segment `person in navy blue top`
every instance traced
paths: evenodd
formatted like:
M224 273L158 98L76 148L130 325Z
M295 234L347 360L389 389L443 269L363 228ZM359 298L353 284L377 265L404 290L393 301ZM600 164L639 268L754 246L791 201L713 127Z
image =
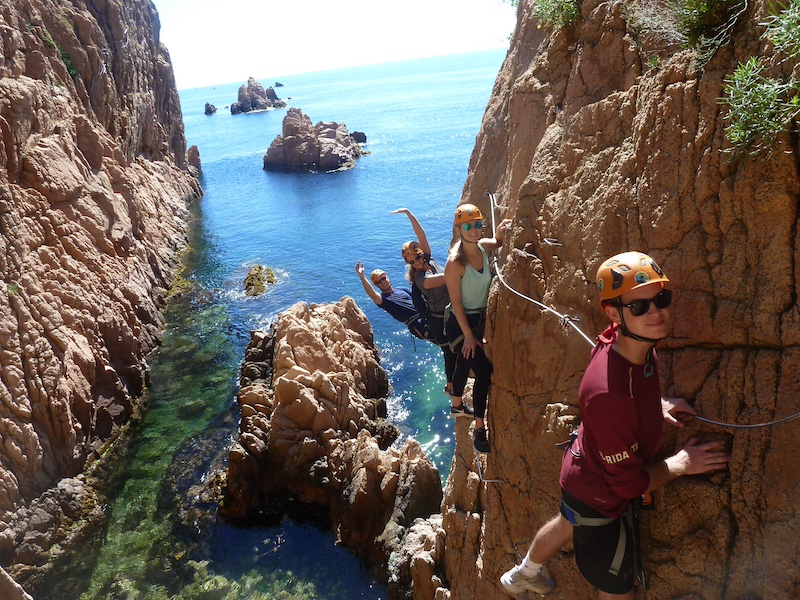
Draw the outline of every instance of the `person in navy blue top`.
M355 270L360 279L365 291L376 304L400 322L407 323L419 313L414 306L410 287L403 287L393 288L389 278L385 271L379 269L373 270L370 276L371 284L366 279L364 266L360 261L355 264ZM375 286L380 292L376 291Z

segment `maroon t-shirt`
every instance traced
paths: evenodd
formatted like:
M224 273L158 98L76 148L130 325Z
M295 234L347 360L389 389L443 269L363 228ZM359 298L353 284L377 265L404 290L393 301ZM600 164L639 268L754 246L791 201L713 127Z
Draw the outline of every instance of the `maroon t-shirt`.
M576 441L565 453L562 463L560 482L565 491L609 517L614 518L623 513L630 500L646 493L651 478L644 468L654 457L661 446L663 421L659 380L654 352L651 364L635 365L613 350L612 345L618 332L613 324L600 335L581 383L579 394L581 420Z

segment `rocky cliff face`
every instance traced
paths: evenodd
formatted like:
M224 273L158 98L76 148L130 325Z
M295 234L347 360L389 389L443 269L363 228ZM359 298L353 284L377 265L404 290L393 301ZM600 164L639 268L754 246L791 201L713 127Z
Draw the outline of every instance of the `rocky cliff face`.
M405 552L410 556L419 552L419 534L413 533L414 520L439 512L442 495L440 475L416 441L408 438L401 448L390 445L400 436L397 428L385 421L388 379L378 360L371 326L352 298L346 297L334 304L321 305L298 303L281 314L269 335L254 331L246 355L238 399L242 415L238 440L230 450L227 475L227 495L221 506L223 514L240 518L256 517L290 500L328 507L336 539L376 569L392 590L405 590L410 586L412 569L419 573L421 567L399 557ZM439 527L420 525L422 531L436 537ZM423 570L431 586L433 569ZM405 540L409 549L401 549Z
M161 323L159 309L177 264L177 253L183 245L187 202L202 192L188 171L182 117L168 53L160 43L158 15L148 0L0 1L0 17L3 60L0 64L0 306L0 399L0 563L7 565L25 551L27 560L41 560L46 543L37 543L62 517L53 514L33 532L24 527L26 505L60 479L78 474L93 451L100 449L132 412L132 399L141 392L148 376L144 356L156 343Z
M672 337L660 346L663 393L687 398L703 417L747 425L790 415L800 410L800 363L797 295L799 164L797 135L784 134L772 156L731 161L724 132L723 83L741 60L774 52L758 25L767 14L767 2L750 2L732 32L732 38L699 70L692 52L662 45L659 62L630 24L627 10L648 4L616 0L582 0L578 22L563 29L538 28L529 3L521 1L517 32L494 88L472 158L462 199L488 209L487 189L498 194L498 215L513 218L513 231L498 258L502 274L512 287L580 320L580 328L592 338L602 326L592 279L601 258L635 248L654 255L673 282L675 326ZM518 560L538 527L557 511L559 455L553 444L564 439L576 417L577 388L588 358L589 344L550 315L495 283L490 301L489 346L495 369L488 413L492 449L483 476L501 481L483 484L471 495L460 483L475 475L456 459L445 496L447 549L444 567L453 598L505 597L497 578ZM728 473L682 478L656 493L656 510L643 517L643 539L649 598L796 598L800 576L799 472L793 466L800 425L795 421L766 429L736 430L697 423L665 437L664 452L674 452L690 437L726 439L733 456ZM575 569L572 555L566 554L552 565L564 598L594 598ZM799 72L794 60L777 67L786 74ZM549 245L544 238L556 238L560 246ZM471 507L466 517L454 508Z

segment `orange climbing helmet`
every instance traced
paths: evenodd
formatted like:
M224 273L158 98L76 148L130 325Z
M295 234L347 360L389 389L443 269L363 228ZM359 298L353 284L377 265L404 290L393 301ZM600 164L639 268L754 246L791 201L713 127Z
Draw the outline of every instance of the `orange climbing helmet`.
M484 220L484 217L480 209L476 206L472 204L461 204L456 210L454 216L454 226L457 227L465 223L476 220Z
M401 250L402 256L406 263L411 263L419 255L424 255L424 252L417 241L409 241L404 243Z
M636 288L653 283L662 283L662 286L669 281L665 274L655 261L649 255L636 251L631 251L618 254L604 261L597 270L596 281L600 302L606 302L612 300Z

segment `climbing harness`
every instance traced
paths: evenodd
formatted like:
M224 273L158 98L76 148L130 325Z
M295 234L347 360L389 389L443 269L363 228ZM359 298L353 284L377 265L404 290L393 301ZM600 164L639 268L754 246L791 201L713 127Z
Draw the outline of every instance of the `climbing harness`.
M641 500L635 499L628 504L624 512L619 518L599 517L584 517L578 511L571 507L562 499L561 503L564 515L573 527L587 526L592 527L600 527L610 525L619 519L619 536L615 552L608 570L612 575L617 576L622 566L628 543L633 544L634 570L643 590L647 591L641 557L640 530L639 524L641 504ZM630 531L630 540L628 531Z
M479 309L464 309L464 311L468 317L476 315L479 315L479 319L477 323L471 327L473 334L476 338L482 335L483 329L485 322L485 308ZM453 340L448 342L450 348L454 353L456 350L463 341L465 336L463 332ZM449 302L444 309L444 325L446 330L449 319L452 312L452 306Z
M550 307L518 291L509 285L501 275L496 255L492 260L498 279L505 288L512 293L540 307L545 311L554 315L559 319L563 326L570 325L585 340L593 347L595 342L577 327L579 319L562 314ZM691 415L695 420L721 427L735 429L753 429L778 425L800 418L799 412L780 419L756 424L744 425L717 421L696 415ZM496 232L495 214L496 202L494 193L487 191L486 195L490 198L492 232ZM544 243L549 246L564 246L552 238L544 238Z

